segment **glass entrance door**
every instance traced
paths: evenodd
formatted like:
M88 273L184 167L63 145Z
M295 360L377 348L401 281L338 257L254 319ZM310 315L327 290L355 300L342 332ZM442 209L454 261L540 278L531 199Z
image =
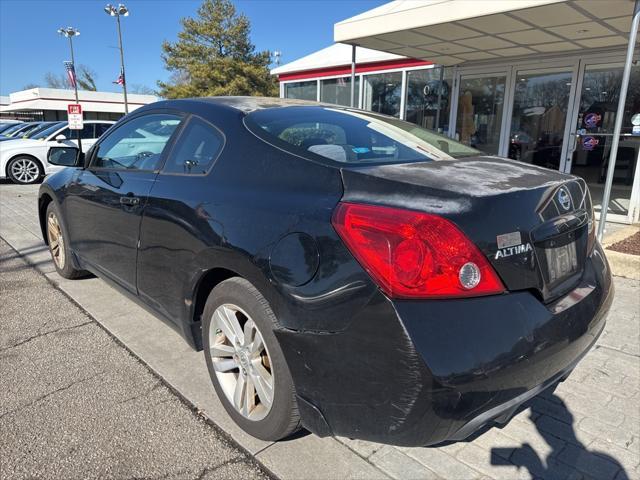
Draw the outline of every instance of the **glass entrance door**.
M513 159L553 169L559 169L563 146L572 83L573 69L561 69L516 71L514 96L509 143L508 156Z
M489 154L498 154L500 147L500 139L505 97L506 74L474 75L463 75L459 79L458 102L456 122L456 136L461 142L478 149Z
M574 127L576 138L570 164L565 168L568 172L581 176L588 184L596 211L600 211L611 148L612 138L623 71L623 64L585 65L581 91ZM640 66L633 66L628 90L622 127L622 135L620 139L608 213L628 216L631 194L640 151L640 136L633 135L631 118L640 112Z

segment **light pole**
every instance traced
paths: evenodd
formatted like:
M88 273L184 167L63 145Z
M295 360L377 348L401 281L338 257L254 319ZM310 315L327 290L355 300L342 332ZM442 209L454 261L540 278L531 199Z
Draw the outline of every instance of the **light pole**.
M57 30L59 34L69 39L69 43L71 55L71 61L73 69L73 75L74 79L72 83L74 87L76 104L79 103L77 84L75 69L75 63L73 45L72 38L80 35L80 32L76 29L72 27L64 27Z
M63 27L56 30L59 34L69 39L69 43L71 55L71 63L73 78L72 84L73 84L75 95L75 100L76 104L79 104L79 100L77 84L77 79L75 69L75 61L74 54L72 38L80 35L80 32L76 29L72 27ZM80 136L81 131L76 129L77 135L78 147L80 152L82 151L81 134Z
M110 4L107 4L104 9L107 14L116 18L118 35L121 65L121 75L124 100L125 114L129 113L127 96L126 79L124 61L124 57L121 31L120 16L128 16L129 12L127 8L124 4L120 4L116 7Z

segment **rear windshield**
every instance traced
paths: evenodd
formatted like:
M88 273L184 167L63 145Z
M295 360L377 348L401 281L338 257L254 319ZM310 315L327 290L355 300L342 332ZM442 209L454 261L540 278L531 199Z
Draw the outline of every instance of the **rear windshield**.
M404 121L367 112L346 109L317 106L292 106L288 107L259 110L248 115L245 120L248 128L266 141L293 153L310 157L309 153L337 162L351 164L372 164L418 162L466 157L480 155L480 152L446 137Z

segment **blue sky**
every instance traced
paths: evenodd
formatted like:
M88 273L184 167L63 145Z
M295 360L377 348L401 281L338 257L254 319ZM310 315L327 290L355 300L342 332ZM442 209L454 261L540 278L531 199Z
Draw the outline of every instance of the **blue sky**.
M119 91L119 86L110 83L118 77L119 65L115 20L104 13L103 8L110 0L0 0L0 94L6 95L28 84L41 83L46 72L64 73L63 61L69 59L68 42L55 31L61 26L74 26L82 33L74 42L76 62L86 64L97 72L98 89L106 91ZM331 44L333 37L333 24L344 19L383 4L387 0L235 0L236 8L248 16L252 25L252 40L258 50L279 50L283 52L282 62L286 63ZM122 19L128 85L141 84L156 89L156 81L168 78L160 57L162 40L175 40L180 29L179 18L194 15L201 0L125 0L132 15Z

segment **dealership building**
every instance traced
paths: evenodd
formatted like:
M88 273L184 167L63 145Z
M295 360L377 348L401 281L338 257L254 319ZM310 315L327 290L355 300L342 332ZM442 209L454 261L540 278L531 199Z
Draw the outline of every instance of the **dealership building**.
M281 97L315 100L349 106L351 101L352 46L355 46L355 106L394 116L442 133L490 154L495 154L581 176L589 183L597 212L601 207L634 5L632 0L428 0L421 2L397 0L338 23L333 27L336 44L273 70L280 80ZM640 108L640 66L634 54L624 112L607 219L627 223L638 221L640 212L640 173L637 167L640 150Z
M45 121L67 120L67 105L75 103L75 95L73 90L46 88L33 88L12 93L7 97L2 97L0 104L0 119L9 119ZM117 120L123 116L125 111L122 93L91 91L82 91L78 92L79 102L82 106L85 120ZM128 94L128 100L129 112L144 105L157 101L157 97L153 95Z

